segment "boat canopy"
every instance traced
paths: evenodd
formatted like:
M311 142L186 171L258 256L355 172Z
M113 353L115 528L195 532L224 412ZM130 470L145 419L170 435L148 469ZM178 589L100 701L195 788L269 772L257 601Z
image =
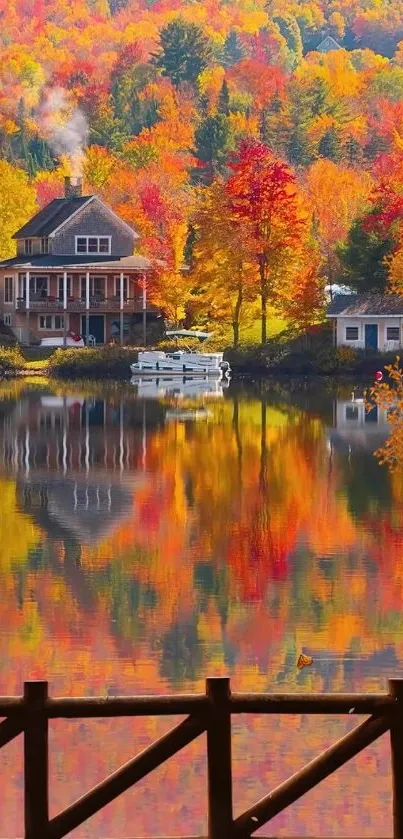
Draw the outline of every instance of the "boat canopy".
M207 339L211 337L215 333L209 332L211 333L193 330L179 329L177 330L172 330L166 331L166 337L182 338L194 338L198 339L202 341Z

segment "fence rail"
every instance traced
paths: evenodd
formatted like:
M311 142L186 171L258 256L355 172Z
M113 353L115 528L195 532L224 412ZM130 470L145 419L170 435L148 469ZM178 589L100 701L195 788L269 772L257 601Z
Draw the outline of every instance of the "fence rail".
M212 678L206 680L206 694L173 696L94 698L52 698L48 696L48 683L44 681L25 682L23 697L0 697L0 716L5 718L0 724L0 749L22 733L24 740L24 793L25 839L61 839L202 734L207 732L208 810L208 839L249 839L257 830L389 730L391 741L394 839L403 839L403 680L390 680L388 694L366 695L349 694L319 695L280 695L231 693L229 678ZM364 715L368 718L257 802L246 812L234 819L233 812L231 743L231 720L232 714L283 714ZM146 716L186 716L181 722L52 819L49 818L48 739L48 720Z

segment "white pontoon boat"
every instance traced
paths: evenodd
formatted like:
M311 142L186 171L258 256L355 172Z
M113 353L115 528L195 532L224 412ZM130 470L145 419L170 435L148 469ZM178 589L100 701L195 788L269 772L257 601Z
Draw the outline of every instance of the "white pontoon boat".
M216 376L220 377L225 373L229 372L229 363L223 360L223 353L204 353L180 350L176 350L172 352L152 351L138 352L138 361L130 366L132 375L148 373L161 375L168 374L184 375L184 374Z

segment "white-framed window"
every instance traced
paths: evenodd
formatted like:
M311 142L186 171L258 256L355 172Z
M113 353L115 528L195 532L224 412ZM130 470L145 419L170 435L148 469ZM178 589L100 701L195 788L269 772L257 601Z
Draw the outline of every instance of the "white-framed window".
M105 298L106 294L106 279L105 275L90 275L89 284L90 298L94 298L101 300ZM81 275L80 280L80 295L82 300L85 300L86 296L86 277Z
M60 302L63 302L63 275L58 275L58 298ZM69 299L72 295L72 276L67 274L67 296Z
M359 339L359 327L357 326L347 326L345 330L345 339L349 341L354 341Z
M4 286L4 302L7 303L12 303L13 301L13 277L7 276L5 277Z
M24 253L27 255L32 255L33 247L32 239L31 238L27 238L24 242Z
M75 236L75 250L76 254L111 254L111 236Z
M12 323L12 315L9 313L3 315L3 321L5 325L11 327Z
M64 315L53 315L48 314L44 315L38 315L38 326L39 330L43 330L62 331L64 328Z
M356 405L346 405L345 408L345 419L349 421L357 421L359 417L359 413L358 406Z
M41 254L48 254L49 252L49 239L46 237L42 237L41 240Z
M49 289L49 275L36 275L34 276L30 276L30 295L34 296L42 299L48 297Z
M129 294L128 295L129 285L129 280L128 276L124 276L123 281L123 295L125 302L128 298ZM114 281L114 291L115 297L120 299L120 276L115 276Z
M399 326L387 326L386 331L386 339L389 341L399 341L400 339L400 330Z

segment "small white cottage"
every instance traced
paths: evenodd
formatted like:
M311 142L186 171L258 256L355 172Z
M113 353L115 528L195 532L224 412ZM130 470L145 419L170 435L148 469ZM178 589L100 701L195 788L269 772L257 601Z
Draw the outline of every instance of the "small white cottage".
M340 295L334 298L328 309L327 317L333 321L334 327L334 340L335 346L349 346L353 348L387 352L398 350L403 346L403 297L396 295L364 294L360 295Z

